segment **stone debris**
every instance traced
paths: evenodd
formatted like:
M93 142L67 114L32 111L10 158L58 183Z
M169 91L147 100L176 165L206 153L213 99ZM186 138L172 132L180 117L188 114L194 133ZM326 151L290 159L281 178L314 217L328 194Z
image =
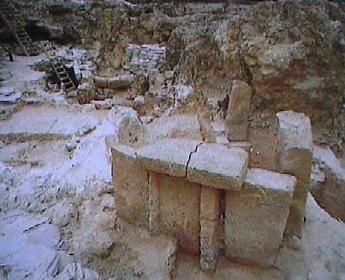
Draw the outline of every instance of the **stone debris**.
M157 44L137 45L133 44L129 44L128 47L129 64L131 69L136 72L145 70L156 69L160 67L165 59L166 53L166 46L161 46Z
M52 51L66 71L55 71L44 53L25 58L5 35L0 46L0 83L0 279L168 279L268 279L343 279L345 274L344 177L343 89L344 85L343 49L345 45L343 21L345 6L338 1L307 3L300 1L231 1L227 3L151 3L129 3L125 1L40 1L39 5L33 1L11 0L0 6L7 17L6 3L17 9L28 34L35 35L34 42L49 39L66 45L55 45ZM63 73L67 71L79 90L64 94ZM13 27L19 37L22 29ZM324 146L313 146L313 139ZM314 125L312 135L309 117Z
M317 165L322 173L319 180L314 179L312 186L311 192L320 206L327 210L328 213L335 218L345 221L345 199L345 169L340 162L336 157L330 148L325 148L314 145L313 160Z

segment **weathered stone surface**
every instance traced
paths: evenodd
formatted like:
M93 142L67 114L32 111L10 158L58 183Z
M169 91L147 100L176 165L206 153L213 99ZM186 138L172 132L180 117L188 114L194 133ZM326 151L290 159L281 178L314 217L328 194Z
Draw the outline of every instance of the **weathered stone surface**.
M236 80L233 82L233 86L229 98L228 110L226 118L227 124L227 134L229 140L247 140L248 136L248 118L250 110L250 103L252 94L252 90L250 86L243 81Z
M225 235L226 255L231 258L257 263L264 265L271 265L281 242L289 213L289 209L296 183L296 179L293 176L280 174L260 169L249 169L242 190L238 192L227 191L225 205Z
M113 181L115 188L115 193L117 212L120 217L132 223L143 226L148 226L149 210L148 200L149 198L148 177L148 173L138 162L135 155L135 150L127 146L119 145L112 149L113 167ZM131 173L135 176L130 176Z
M190 154L195 150L197 146L200 142L191 140L177 139L165 139L154 143L156 144L149 145L137 151L137 155L140 162L144 167L151 171L159 173L167 174L171 176L184 177L186 176L186 170L187 164L189 160Z
M150 173L149 178L149 202L148 200L149 206L149 230L154 234L159 233L160 229L160 217L159 213L160 209L160 176L154 173Z
M330 148L325 148L317 146L314 146L313 152L314 162L318 164L325 177L321 181L314 180L311 191L315 199L319 204L323 208L333 217L345 221L345 169Z
M305 207L307 195L310 189L310 179L312 163L312 134L310 120L308 117L301 113L297 113L290 111L283 112L279 112L277 115L279 123L278 127L278 146L279 160L278 164L280 172L287 173L293 175L297 178L297 186L294 193L294 196L290 211L286 233L293 235L301 236L303 223L305 212Z
M200 222L200 185L189 182L185 179L158 174L154 174L158 177L153 181L159 185L160 199L160 226L161 232L171 235L177 238L178 243L181 249L186 252L195 255L199 254Z
M134 77L131 75L123 75L118 77L110 78L108 81L108 88L113 89L120 89L127 88L133 83Z
M196 115L192 116L186 115L177 115L173 116L164 116L155 120L148 125L148 129L150 136L150 142L152 143L157 141L163 138L182 138L186 139L202 141L202 137L200 131L201 130L198 118Z
M220 242L220 226L219 221L201 220L200 223L201 227L200 228L200 265L202 270L207 271L215 271L219 254Z
M200 213L200 219L204 219L214 221L219 219L220 209L220 190L212 188L206 187L201 187L201 192Z
M199 183L203 185L221 189L240 190L242 182L245 175L248 163L248 154L243 149L237 148L228 148L223 145L217 144L203 144L198 147L196 152L192 154L188 167L187 174L188 179L193 182Z

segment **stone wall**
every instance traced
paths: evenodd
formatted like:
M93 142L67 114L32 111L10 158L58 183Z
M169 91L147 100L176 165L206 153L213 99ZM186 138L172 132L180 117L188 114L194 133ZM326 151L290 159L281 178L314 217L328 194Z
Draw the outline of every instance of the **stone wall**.
M311 131L309 119L302 114L283 112L277 115L280 121L279 134L281 173L255 168L248 167L248 152L242 148L182 138L165 138L135 149L119 145L114 146L112 150L114 168L113 175L119 217L131 223L148 228L153 235L165 234L176 238L179 249L185 253L199 256L201 268L206 271L215 271L219 255L223 253L231 260L268 267L273 264L285 233L299 236L302 228L305 203L305 195L309 190L308 182L305 178L310 176L311 162L308 157ZM305 158L298 166L298 170L303 170L303 176L292 168L287 168L293 159L285 157L290 151L293 158Z

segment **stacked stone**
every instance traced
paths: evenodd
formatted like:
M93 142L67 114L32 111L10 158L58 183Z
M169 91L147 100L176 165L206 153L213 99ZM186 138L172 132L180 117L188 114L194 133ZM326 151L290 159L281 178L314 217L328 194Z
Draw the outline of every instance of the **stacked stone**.
M175 237L181 250L189 254L200 255L201 269L214 272L222 246L227 257L247 263L256 263L267 266L272 264L281 243L287 222L290 207L295 190L296 182L295 177L259 169L248 169L248 153L242 148L229 148L220 144L210 144L179 138L181 139L165 139L136 150L128 147L118 146L113 149L115 195L118 202L118 216L134 224L148 228L154 234L164 233ZM224 210L220 207L221 196L224 196L225 203Z
M279 123L278 134L278 142L279 166L280 172L291 174L297 178L297 186L294 193L286 230L286 234L301 237L305 214L305 209L307 196L310 189L310 179L312 166L313 146L310 119L302 113L297 113L290 111L284 111L277 114Z
M129 62L131 70L135 72L139 72L156 69L163 65L166 57L166 46L161 46L157 44L147 45L143 45L129 44L128 48Z

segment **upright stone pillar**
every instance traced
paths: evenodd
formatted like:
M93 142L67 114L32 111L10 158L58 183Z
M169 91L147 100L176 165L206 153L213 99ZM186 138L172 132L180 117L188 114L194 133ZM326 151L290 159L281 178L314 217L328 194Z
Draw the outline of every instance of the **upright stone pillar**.
M312 164L312 135L310 119L302 113L297 113L290 111L284 111L277 114L279 123L278 128L278 146L279 160L278 164L280 172L294 175L297 179L297 186L294 192L293 199L291 206L285 233L288 235L292 235L300 237L302 236L302 228L304 221L305 209L307 196L310 189L310 179Z
M221 190L207 187L201 187L200 214L200 256L200 265L202 270L207 271L215 271L219 254L219 248L220 244L219 240L220 236L219 231L220 223L219 225L220 207L220 191Z
M235 80L230 94L229 101L228 110L226 118L227 126L227 134L228 140L233 141L242 141L247 140L248 136L248 120L250 109L250 105L252 93L252 89L248 84L243 81Z

